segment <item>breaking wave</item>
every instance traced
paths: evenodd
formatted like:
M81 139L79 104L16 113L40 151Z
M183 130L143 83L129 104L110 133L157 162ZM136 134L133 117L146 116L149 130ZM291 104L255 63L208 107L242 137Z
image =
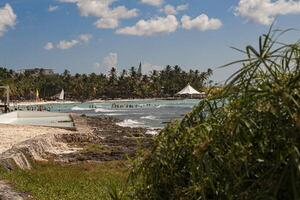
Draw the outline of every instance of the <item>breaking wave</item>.
M76 106L74 107L72 107L71 110L74 111L82 111L89 110L93 110L93 108L84 108Z
M141 122L129 119L127 119L123 121L116 124L122 127L129 127L134 128L139 127L143 127L144 124Z
M95 111L96 112L110 113L115 112L120 112L121 111L122 113L123 110L114 110L102 108L96 108Z
M125 114L122 113L107 113L103 115L110 116L120 116Z
M193 105L178 105L174 104L172 105L159 105L155 107L158 108L174 108L178 107L183 108L192 108L195 106Z
M148 115L150 116L144 116L140 118L143 119L147 119L152 120L156 120L156 117L152 115Z

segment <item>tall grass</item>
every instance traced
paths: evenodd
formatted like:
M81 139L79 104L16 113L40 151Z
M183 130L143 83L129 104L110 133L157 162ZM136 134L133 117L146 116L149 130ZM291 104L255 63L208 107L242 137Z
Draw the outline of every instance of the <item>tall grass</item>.
M258 49L248 45L244 50L237 50L244 54L244 59L230 63L224 67L232 65L240 65L240 69L229 78L224 89L219 93L203 101L189 114L182 121L171 124L157 137L155 145L150 152L136 160L135 167L131 175L131 199L165 199L283 199L300 199L300 155L299 151L300 143L300 45L298 41L292 44L285 44L278 42L278 38L286 31L271 30L268 33L259 37Z
M1 168L0 171L0 178L6 180L14 186L14 188L20 192L31 195L32 199L41 200L105 200L113 198L116 199L121 195L115 188L122 189L126 182L128 167L126 162L116 161L110 161L112 162L96 163L85 163L68 165L64 164L63 165L56 163L33 163L35 167L31 170L20 170L8 171Z

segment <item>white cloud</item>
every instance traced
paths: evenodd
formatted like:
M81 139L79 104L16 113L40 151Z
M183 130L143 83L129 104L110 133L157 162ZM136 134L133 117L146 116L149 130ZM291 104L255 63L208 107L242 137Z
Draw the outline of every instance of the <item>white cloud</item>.
M61 2L76 3L77 6L79 11L82 16L93 16L99 18L95 23L94 23L97 28L117 28L119 24L119 20L123 19L127 19L138 16L138 10L136 9L128 9L124 6L119 6L112 8L112 3L116 0L60 0Z
M142 63L142 71L144 74L148 74L155 70L157 71L161 71L164 67L161 65L152 64L147 62L143 62L145 63Z
M178 12L187 10L189 6L190 5L186 4L179 5L176 7L175 7L172 5L169 4L164 7L165 8L160 9L161 12L165 12L168 15L176 15Z
M94 0L79 0L77 4L78 7L81 14L81 15L86 16L93 16L101 18L107 18L124 19L133 17L137 16L137 9L133 9L129 10L125 7L123 6L119 6L115 8L110 8L111 4L115 1L113 0L104 0L100 1Z
M55 46L59 49L63 49L63 50L72 48L73 47L79 44L79 41L77 40L65 41L67 40L62 40Z
M78 36L78 39L74 39L69 41L67 40L63 40L59 41L56 45L51 42L46 43L44 47L45 50L51 50L55 48L63 50L69 49L81 44L89 42L93 37L91 34L82 34Z
M58 6L54 6L50 5L48 8L48 11L51 12L57 11L59 7Z
M83 42L88 42L94 37L90 34L83 34L79 36L79 39Z
M165 9L161 9L168 15L173 15L177 14L177 11L175 7L171 5L167 5L163 8Z
M108 72L112 67L116 68L118 63L118 54L116 53L109 53L108 55L104 57L101 63L95 63L94 65L95 69L98 69L96 70L102 72L104 71L103 69L107 70Z
M153 6L159 7L160 6L164 3L164 0L141 0L141 3L147 4Z
M263 0L240 0L238 5L235 9L235 15L243 17L247 19L264 25L268 25L272 23L274 21L275 17L279 15L296 14L300 14L300 2L297 0Z
M5 6L1 8L0 9L0 37L4 35L4 34L7 30L8 27L12 28L14 27L16 23L16 19L17 17L12 8L9 4L5 4Z
M113 29L118 27L119 25L119 21L117 19L111 18L102 18L98 20L94 23L97 28L102 29Z
M178 11L183 11L188 10L189 6L189 4L181 4L183 5L178 5L176 9Z
M52 42L50 42L46 43L46 45L44 47L45 50L51 50L55 47L54 46Z
M174 15L169 15L166 17L159 17L153 18L147 21L143 20L138 21L134 26L122 28L117 30L116 33L119 34L131 35L144 36L150 36L154 35L171 33L176 31L178 27L179 23Z
M185 15L181 18L182 27L185 29L189 30L195 28L201 31L213 30L217 30L218 29L222 26L222 22L218 19L214 18L210 18L206 15L205 14L201 14L201 15L193 19L192 20L189 16Z

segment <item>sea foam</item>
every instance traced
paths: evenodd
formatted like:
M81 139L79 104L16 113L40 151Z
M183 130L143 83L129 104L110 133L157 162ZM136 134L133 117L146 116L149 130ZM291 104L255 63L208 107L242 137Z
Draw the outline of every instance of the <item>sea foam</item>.
M158 133L158 131L154 130L147 130L145 134L152 135L157 135Z
M76 106L74 107L72 107L71 110L74 111L82 111L89 110L93 110L93 108L84 108Z
M121 112L124 110L116 110L101 108L96 108L95 111L96 112L108 113L117 112Z
M144 124L141 122L135 120L129 119L127 119L123 121L116 124L122 127L132 127L130 128L142 127Z
M148 115L150 116L144 116L140 118L143 119L147 119L152 120L156 120L156 117L152 115Z

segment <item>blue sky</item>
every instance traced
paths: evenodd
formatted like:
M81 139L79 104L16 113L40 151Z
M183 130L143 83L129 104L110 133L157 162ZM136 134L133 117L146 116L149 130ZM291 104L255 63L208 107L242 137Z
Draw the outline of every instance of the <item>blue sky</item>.
M276 26L283 29L292 27L299 29L300 3L296 1L277 0L160 0L0 0L0 65L15 69L38 67L52 68L59 73L66 69L74 73L106 72L111 66L117 66L118 70L127 69L133 66L137 66L140 61L144 64L144 71L159 69L167 64L174 65L179 64L184 70L197 69L204 72L208 68L214 69L218 66L242 57L238 53L230 49L230 46L243 47L248 44L256 44L258 35L267 31L270 24L277 15ZM218 82L225 80L234 69L216 70L213 79ZM299 39L300 35L298 31L285 35L285 40L292 41Z

